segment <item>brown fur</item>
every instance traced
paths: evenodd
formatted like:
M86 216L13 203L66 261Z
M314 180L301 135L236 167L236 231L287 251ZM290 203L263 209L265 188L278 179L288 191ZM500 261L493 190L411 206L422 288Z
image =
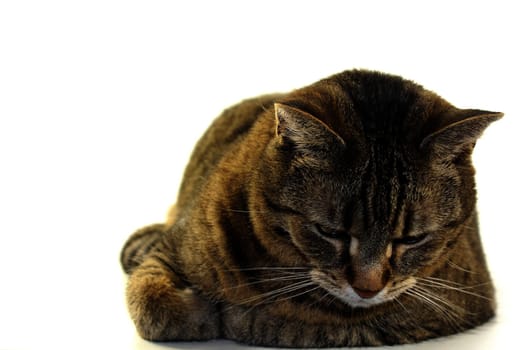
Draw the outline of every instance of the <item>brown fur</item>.
M457 109L438 96L409 81L380 73L356 70L344 72L288 94L265 96L245 101L229 109L216 119L197 145L187 167L178 199L165 224L152 225L132 235L122 250L122 265L130 275L127 291L128 308L141 336L151 340L202 340L222 337L250 344L290 347L324 347L412 343L465 330L488 321L494 314L494 293L477 229L474 174L470 158L476 140L491 122L501 117L500 113Z

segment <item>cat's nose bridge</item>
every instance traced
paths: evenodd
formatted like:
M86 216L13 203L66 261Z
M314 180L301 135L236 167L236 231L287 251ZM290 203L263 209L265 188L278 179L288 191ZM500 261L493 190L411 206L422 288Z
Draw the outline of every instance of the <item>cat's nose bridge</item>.
M351 253L353 264L364 267L362 269L366 269L373 265L383 266L387 264L392 255L392 243L387 241L388 242L379 243L374 241L370 242L356 242L356 249Z

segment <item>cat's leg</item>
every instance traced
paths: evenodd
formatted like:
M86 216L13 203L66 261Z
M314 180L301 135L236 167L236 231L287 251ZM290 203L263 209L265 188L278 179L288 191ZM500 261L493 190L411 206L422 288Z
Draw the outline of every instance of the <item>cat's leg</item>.
M220 318L216 305L200 296L190 288L189 288L177 277L168 264L166 257L157 252L147 257L133 272L130 277L127 288L127 300L129 311L140 336L146 339L159 341L180 340L205 340L220 337Z

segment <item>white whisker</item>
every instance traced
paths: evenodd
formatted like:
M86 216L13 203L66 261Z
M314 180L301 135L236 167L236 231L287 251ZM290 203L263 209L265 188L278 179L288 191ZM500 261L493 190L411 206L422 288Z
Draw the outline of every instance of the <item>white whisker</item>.
M320 286L316 285L314 287L308 290L283 298L280 298L274 301L277 302L283 301L287 300L309 293L318 289L321 288ZM314 285L314 283L310 283L309 285Z
M444 297L433 292L421 286L417 285L414 288L414 289L426 295L430 298L440 303L451 310L453 310L461 312L465 312L465 310L461 307L454 304Z
M449 260L447 262L450 267L451 265L451 267L464 272L472 274L477 274L477 272L464 268Z
M236 303L238 305L251 304L249 303L255 302L261 299L263 300L259 304L265 303L273 298L307 287L313 284L313 282L304 280L302 281L296 282L280 288L263 293L252 296L241 301Z
M221 290L225 291L251 286L264 283L278 282L287 281L304 280L309 276L305 275L289 275L285 276L281 276L270 278L260 279L256 281L243 283L241 284L230 287L224 288Z
M310 281L300 281L302 282L297 282L278 289L256 295L236 303L236 304L226 308L226 310L239 306L249 304L256 302L252 305L239 317L243 317L247 314L254 308L260 305L271 302L276 302L285 300L293 298L313 291L319 287L317 286L309 290L300 292L297 294L292 295L285 298L278 298L278 297L301 290L315 284Z
M467 312L461 307L452 303L447 299L417 284L407 291L405 293L421 301L435 311L442 315L442 317L448 321L451 326L455 327L459 330L463 329L460 321L464 321L464 314Z
M287 270L294 271L306 271L312 269L309 267L280 267L268 266L264 266L262 267L250 267L246 268L228 269L228 271L240 271L238 272L247 271L268 271L266 270L275 271L289 271Z
M449 285L453 285L460 286L460 287L464 286L464 284L457 282L444 279L435 277L423 277L425 278L419 277L418 280L421 279L436 281L449 284Z
M225 208L221 208L221 210L228 212L238 213L247 214L254 213L265 214L269 212L267 211L250 210L240 209L235 209Z
M419 285L428 287L433 288L443 289L456 291L483 299L488 300L493 300L490 298L485 296L478 293L473 292L469 290L475 288L489 284L487 283L483 283L475 285L461 287L451 286L446 283L432 280L429 280L425 278L419 278L418 283Z

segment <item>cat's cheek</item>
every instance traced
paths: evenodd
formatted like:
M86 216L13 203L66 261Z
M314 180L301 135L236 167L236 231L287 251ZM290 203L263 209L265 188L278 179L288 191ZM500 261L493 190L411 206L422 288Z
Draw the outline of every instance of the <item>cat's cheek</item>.
M424 252L417 248L413 248L400 246L395 248L395 253L391 261L392 267L396 275L405 276L411 276L419 273L423 269L427 266L433 262L432 256Z

